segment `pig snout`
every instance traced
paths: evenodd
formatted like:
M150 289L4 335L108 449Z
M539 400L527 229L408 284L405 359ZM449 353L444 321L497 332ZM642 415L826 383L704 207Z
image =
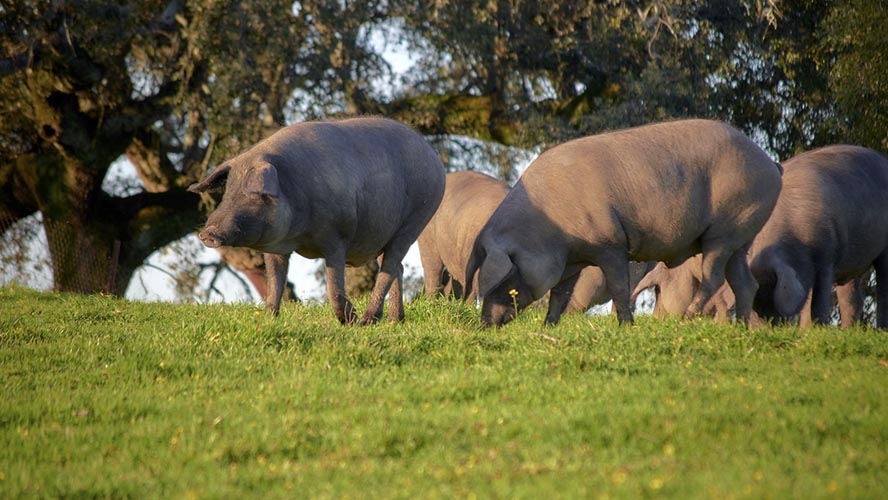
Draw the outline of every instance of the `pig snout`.
M486 328L491 327L499 328L508 323L516 316L516 311L514 305L490 304L486 307L482 307L482 326Z
M208 226L198 234L198 237L205 246L209 248L216 248L223 246L224 242L221 235L218 227L214 226Z

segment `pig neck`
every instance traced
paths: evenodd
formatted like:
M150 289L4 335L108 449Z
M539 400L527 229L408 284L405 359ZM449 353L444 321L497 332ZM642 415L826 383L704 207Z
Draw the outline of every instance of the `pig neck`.
M270 253L287 254L296 252L309 257L305 253L315 254L311 258L320 257L314 237L309 232L311 217L311 211L305 196L298 187L292 185L282 185L282 192L275 209L274 219L263 237L268 242L263 250Z

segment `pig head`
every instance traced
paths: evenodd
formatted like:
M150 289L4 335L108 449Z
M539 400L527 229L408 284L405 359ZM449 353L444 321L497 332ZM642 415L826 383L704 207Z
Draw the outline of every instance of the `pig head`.
M344 269L346 264L359 265L381 256L381 265L362 324L375 322L381 317L384 301L391 289L389 316L393 321L404 318L401 297L402 259L436 210L444 191L444 168L437 155L424 139L411 129L395 121L381 118L359 118L339 121L309 122L288 126L217 168L189 190L196 193L224 188L223 198L198 236L207 247L232 246L250 247L264 253L268 281L266 307L277 315L291 252L296 252L308 258L325 258L328 297L340 322L350 324L358 319L344 291Z
M193 192L200 192L225 187L225 194L220 203L208 219L203 229L198 233L198 237L204 245L211 249L226 246L248 247L263 251L273 251L285 236L287 227L291 224L292 211L290 199L281 196L281 186L276 168L267 161L261 160L253 162L244 162L245 166L241 168L233 168L233 162L226 163L216 169L201 182L188 188Z
M633 322L630 304L629 261L664 261L675 264L702 252L702 282L684 315L697 316L726 277L737 297L737 317L747 322L756 286L745 258L746 250L774 207L781 185L781 169L756 144L727 124L705 120L682 120L651 125L573 140L546 151L531 164L488 221L477 239L465 273L470 285L477 270L482 301L482 323L500 326L513 318L525 306L551 289L548 318L557 319L556 309L564 307L583 267L594 265L601 267L620 322Z
M754 302L755 309L763 318L785 322L810 309L810 322L825 324L829 322L832 306L832 286L836 283L840 300L846 296L848 316L858 315L859 285L854 282L873 267L876 275L877 327L888 328L888 187L888 158L875 151L855 146L836 145L803 153L786 161L783 188L772 215L753 243L750 255L750 266L759 286ZM801 323L806 326L808 319L802 314Z

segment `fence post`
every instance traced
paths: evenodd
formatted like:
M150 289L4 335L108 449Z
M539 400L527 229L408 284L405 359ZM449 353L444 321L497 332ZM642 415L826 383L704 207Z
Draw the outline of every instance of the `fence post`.
M116 284L116 276L118 268L120 249L121 244L120 240L115 239L112 253L110 266L108 271L108 275L105 287L106 293L113 294Z

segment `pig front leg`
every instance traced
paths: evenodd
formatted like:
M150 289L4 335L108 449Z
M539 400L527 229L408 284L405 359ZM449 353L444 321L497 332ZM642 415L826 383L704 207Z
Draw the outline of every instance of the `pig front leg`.
M570 296L570 299L564 312L584 312L594 303L599 303L607 300L606 293L606 285L603 274L598 267L588 266L580 270L577 276L577 280L573 287L573 291Z
M406 255L409 248L416 239L416 235L410 235L410 231L405 231L391 240L384 249L380 266L367 308L361 320L361 326L375 323L381 318L385 299L393 285L395 289L390 305L389 319L401 321L404 317L403 305L401 297L401 279L403 272L402 260Z
M798 326L802 329L809 328L813 325L812 318L812 302L813 290L808 292L807 298L798 316Z
M263 256L265 264L267 294L265 298L266 310L272 312L276 317L279 313L279 309L283 294L286 287L286 280L289 263L289 255L284 255L269 253L264 253Z
M445 277L444 282L446 282L444 289L443 295L449 298L464 299L474 302L476 293L472 292L467 294L463 287L463 283L454 279L452 275L447 271L445 269Z
M545 320L545 325L556 325L560 320L560 318L570 302L580 274L578 273L562 281L550 290L549 306Z
M813 287L811 293L811 319L814 324L825 325L829 325L832 308L832 295L834 278L834 274L831 266L825 266L816 272Z
M327 299L331 304L337 317L342 324L352 324L357 321L357 315L354 306L348 299L345 292L345 256L344 252L337 252L336 254L327 256L325 260L327 288Z

